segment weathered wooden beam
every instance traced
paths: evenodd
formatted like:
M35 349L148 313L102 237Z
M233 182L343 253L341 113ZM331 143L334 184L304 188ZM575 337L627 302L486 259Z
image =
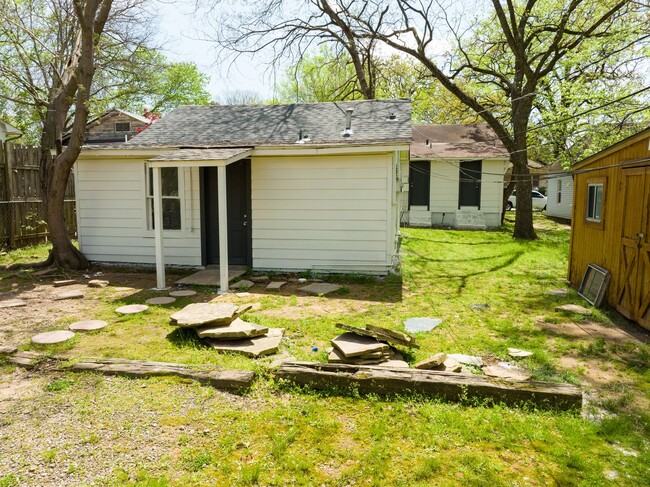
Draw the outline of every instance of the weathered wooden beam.
M197 381L221 389L246 389L251 386L255 378L255 373L252 371L224 369L209 365L197 367L181 364L121 359L105 359L89 360L68 365L64 364L70 357L49 357L44 354L26 351L16 351L9 346L4 349L0 349L0 354L5 355L7 361L21 367L32 369L41 364L46 365L48 369L63 372L83 372L90 371L108 375L117 375L141 378L155 376L177 376Z
M391 394L417 393L452 401L471 399L487 400L510 405L517 405L523 403L533 403L539 406L563 409L582 408L582 394L579 388L572 385L534 381L517 382L477 375L471 375L437 371L412 369L303 362L284 362L276 373L276 378L321 390L355 387L362 393Z

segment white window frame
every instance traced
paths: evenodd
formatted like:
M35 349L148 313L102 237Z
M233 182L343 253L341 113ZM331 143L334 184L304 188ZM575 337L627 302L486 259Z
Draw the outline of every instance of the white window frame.
M587 204L585 216L587 221L597 223L601 223L603 220L604 194L604 182L589 182L587 185ZM598 217L594 216L596 213L596 205L598 200L597 196L598 192L598 188L600 188L600 209L599 207ZM593 208L590 207L590 195L592 188L594 189Z
M173 168L177 170L178 178L178 196L162 196L162 199L176 199L180 201L180 228L174 229L167 229L163 228L164 233L170 232L176 234L183 232L185 225L185 218L184 185L185 173L184 168L170 166L170 169ZM152 180L149 176L151 169L148 165L145 165L145 214L146 230L152 234L154 229L153 226L152 217L153 209L153 197L151 189Z

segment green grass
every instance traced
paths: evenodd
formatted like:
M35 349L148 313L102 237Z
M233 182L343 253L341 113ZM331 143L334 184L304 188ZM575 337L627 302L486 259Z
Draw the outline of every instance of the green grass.
M31 435L46 430L51 437L67 436L64 445L21 445L18 453L27 458L34 455L65 471L74 463L72 475L80 484L164 486L171 485L469 485L473 486L550 485L647 485L650 460L650 354L648 346L549 335L537 322L562 323L584 319L554 312L556 305L572 302L584 304L573 290L566 299L544 295L547 289L564 286L568 259L568 231L536 214L540 238L532 242L513 240L509 228L492 232L468 232L427 229L404 229L402 276L381 279L365 276L323 277L345 285L345 292L329 297L307 297L290 288L278 294L252 295L261 307L245 315L253 322L287 329L282 348L301 360L325 360L329 340L338 334L337 321L355 325L373 324L402 330L405 318L423 316L442 318L443 323L431 332L418 334L419 349L405 355L412 363L438 352L478 354L489 361L510 360L508 346L533 351L533 356L516 362L540 380L571 382L588 388L594 399L584 409L602 419L591 422L577 413L477 403L450 404L417 396L383 398L346 391L315 392L275 382L263 366L269 359L254 360L232 355L221 355L203 346L192 331L177 331L167 323L169 315L189 303L216 297L211 290L201 289L197 299L179 299L172 306L152 307L144 314L119 318L112 310L119 305L140 302L159 293L144 288L117 300L108 287L92 305L93 318L107 320L110 326L98 332L80 335L71 348L60 350L74 360L91 355L217 365L257 370L260 378L244 395L231 395L187 381L165 378L142 380L102 377L91 374L59 374L44 381L30 408L30 414L0 427L0 439L20 429ZM128 451L132 458L106 468L100 479L83 477L87 462ZM593 320L607 326L616 326L624 320L608 309L594 310ZM28 478L15 469L4 484ZM567 366L564 357L573 357L580 366ZM470 305L486 303L489 308L475 311ZM633 450L637 456L624 455L617 447ZM74 455L76 444L90 457ZM52 410L65 421L49 420ZM245 303L252 299L230 297L234 302ZM156 454L148 450L155 443Z

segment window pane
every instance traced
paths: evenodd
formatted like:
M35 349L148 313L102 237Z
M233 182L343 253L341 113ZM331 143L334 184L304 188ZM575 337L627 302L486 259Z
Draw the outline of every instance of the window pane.
M595 188L593 185L589 185L588 188L588 195L587 214L587 218L591 218L590 219L594 218L594 214Z
M602 203L603 188L602 185L599 185L594 188L595 190L595 194L594 215L594 219L600 221L601 217Z
M161 172L162 184L162 196L178 196L178 168L162 168Z
M168 230L181 230L181 207L179 199L162 199L163 221L163 229Z

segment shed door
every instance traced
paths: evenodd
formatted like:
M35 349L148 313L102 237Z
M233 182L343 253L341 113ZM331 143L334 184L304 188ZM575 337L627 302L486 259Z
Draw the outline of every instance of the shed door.
M646 328L650 329L650 168L636 168L623 170L623 217L620 249L621 253L619 267L617 306L618 311L627 317L636 321Z
M480 210L481 188L482 166L482 160L474 161L461 161L459 168L459 207L476 207Z
M429 210L430 200L430 173L431 161L410 161L409 172L409 208L412 206L426 206Z

